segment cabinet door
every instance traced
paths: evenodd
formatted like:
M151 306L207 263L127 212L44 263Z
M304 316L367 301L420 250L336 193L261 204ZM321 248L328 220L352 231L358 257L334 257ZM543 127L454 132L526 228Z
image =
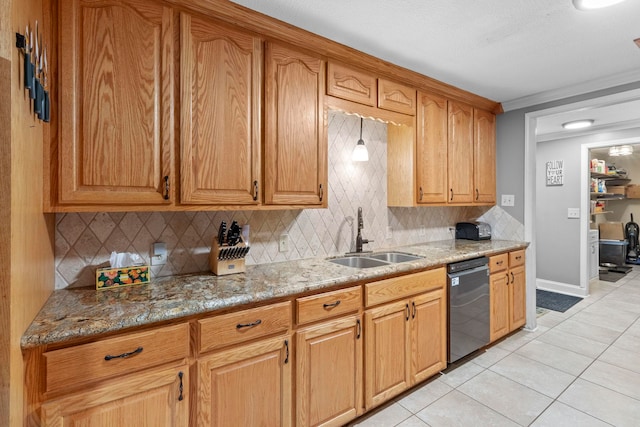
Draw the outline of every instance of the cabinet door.
M373 76L362 71L333 62L327 63L327 74L328 78L327 85L327 94L366 105L375 106L377 98L377 79Z
M475 186L474 195L474 202L484 204L494 204L496 201L496 151L495 128L495 115L486 111L474 109L474 182Z
M272 205L306 205L327 206L327 162L326 113L324 106L325 64L322 60L273 43L267 43L265 58L265 203Z
M359 315L340 319L302 330L297 333L296 364L297 426L342 426L359 415L362 407L362 329Z
M446 299L444 289L427 293L414 298L411 303L411 371L412 385L417 383L429 377L446 368L446 350Z
M249 205L259 203L260 159L260 146L261 138L260 113L262 69L262 41L258 38L182 13L181 21L181 202L191 204Z
M509 333L509 318L510 314L509 309L509 284L510 280L509 271L499 273L490 275L490 341L492 342Z
M448 175L449 187L448 202L451 204L472 203L474 190L473 181L473 110L471 106L450 100L448 103Z
M73 203L122 205L167 204L171 198L170 185L173 181L171 150L174 128L172 117L174 82L173 59L173 12L168 6L141 0L100 2L75 0L60 2L59 28L65 32L60 38L60 73L59 197L61 203Z
M119 379L106 385L84 390L80 392L47 402L42 405L42 426L90 426L94 427L133 426L189 426L189 386L188 365L178 367L141 373Z
M417 128L417 145L416 171L417 179L417 202L421 204L438 203L444 204L447 200L447 114L447 99L437 95L422 93L418 93Z
M365 311L365 407L369 409L404 391L410 384L408 368L410 361L410 336L409 331L410 305L408 301L401 301Z
M291 360L292 351L290 337L276 337L202 357L198 361L199 388L197 417L199 426L287 426L291 425Z
M414 116L416 112L416 89L397 83L383 79L378 79L378 107L384 109Z
M510 277L509 294L510 319L509 320L510 325L509 330L512 331L524 325L526 321L526 281L525 266L520 266L510 269L509 273Z

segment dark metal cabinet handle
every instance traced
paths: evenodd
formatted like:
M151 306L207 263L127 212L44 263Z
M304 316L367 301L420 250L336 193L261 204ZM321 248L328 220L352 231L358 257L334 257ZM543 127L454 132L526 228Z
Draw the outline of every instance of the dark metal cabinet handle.
M321 203L323 200L324 193L323 186L321 183L319 186L319 199Z
M406 314L406 321L408 321L410 317L410 310L408 302L405 306Z
M361 336L362 328L360 319L358 319L357 322L357 330L356 339L360 339Z
M450 195L451 193L450 197L450 201L453 201L454 193L453 194L453 189L450 189Z
M183 394L183 376L184 376L183 372L179 371L178 376L180 381L179 386L179 394L178 401L182 401L184 399Z
M509 282L509 275L507 272L506 276L507 280L506 283L508 286Z
M516 256L515 259L518 260L522 259L522 256Z
M241 324L237 324L236 327L238 329L247 328L257 326L261 324L262 323L261 319L259 319L251 323Z
M412 302L412 319L415 319L416 315L416 306L415 302Z
M498 261L496 263L497 265L501 265L505 262L502 260Z
M423 188L421 187L419 187L419 200L422 201L423 199Z
M284 364L288 364L289 358L289 345L288 340L285 340L284 342L286 354L285 357Z
M165 185L165 191L164 198L165 200L169 200L169 191L170 187L169 182L169 177L168 175L164 177Z
M511 284L515 283L514 282L514 276L513 272L509 273L511 274Z
M336 302L332 303L325 303L323 304L323 308L331 308L336 307L341 304L341 300L337 300Z
M110 355L105 355L104 360L109 361L113 359L123 358L127 358L141 353L143 351L143 347L138 347L138 348L130 352L126 352L119 355L114 356Z
M475 198L476 202L479 198L479 190L477 189L475 190L476 194L476 200Z
M256 179L253 183L254 187L254 191L253 200L256 201L257 201L258 197L258 182Z

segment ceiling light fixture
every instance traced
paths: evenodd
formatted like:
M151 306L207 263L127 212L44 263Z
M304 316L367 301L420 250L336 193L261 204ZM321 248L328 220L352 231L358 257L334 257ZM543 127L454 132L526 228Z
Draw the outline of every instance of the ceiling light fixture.
M369 160L368 151L362 138L363 117L362 119L361 117L360 138L357 142L357 144L354 148L352 155L352 161L363 162Z
M580 10L586 11L608 7L624 1L625 0L572 0L574 7Z
M571 130L580 129L592 126L594 122L594 120L590 119L586 119L584 120L579 120L563 123L562 126L565 129Z
M615 157L620 156L624 156L631 155L633 152L633 146L629 145L623 145L621 146L613 146L609 148L609 156Z

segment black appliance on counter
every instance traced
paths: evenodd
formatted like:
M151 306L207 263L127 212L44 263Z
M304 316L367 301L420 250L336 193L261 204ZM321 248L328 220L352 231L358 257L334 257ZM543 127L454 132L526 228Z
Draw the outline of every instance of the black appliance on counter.
M488 223L475 221L473 222L460 222L456 224L455 239L480 240L491 240L491 227Z

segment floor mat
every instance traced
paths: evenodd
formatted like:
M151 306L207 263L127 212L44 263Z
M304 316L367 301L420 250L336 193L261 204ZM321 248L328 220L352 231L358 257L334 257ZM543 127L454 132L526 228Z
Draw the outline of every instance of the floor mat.
M583 298L572 296L536 289L536 306L559 312L564 312L570 308Z
M599 275L599 279L603 281L611 282L615 282L622 278L627 274L625 273L618 272L612 271L601 271Z

